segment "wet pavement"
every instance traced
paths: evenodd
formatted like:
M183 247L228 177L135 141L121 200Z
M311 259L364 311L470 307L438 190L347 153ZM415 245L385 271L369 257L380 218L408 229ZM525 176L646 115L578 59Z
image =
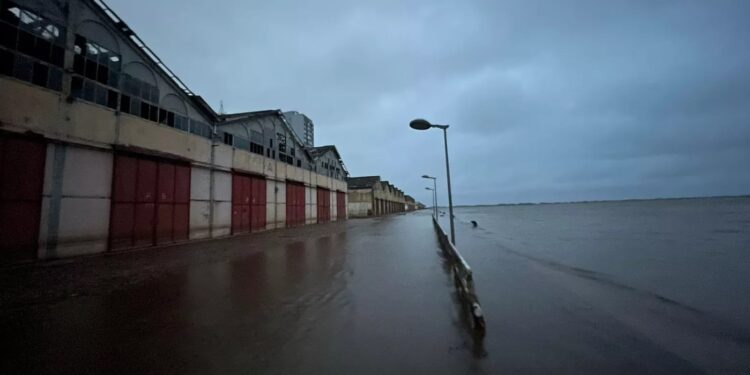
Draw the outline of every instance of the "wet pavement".
M666 319L651 319L663 304L577 277L504 250L480 258L478 253L496 245L472 234L470 226L459 225L459 247L471 245L478 250L464 254L475 269L477 289L487 317L487 335L481 347L469 333L427 211L402 215L338 222L143 251L6 268L1 271L0 327L6 359L0 363L0 373L130 373L314 374L609 373L698 373L737 369L746 362L747 344L742 332L719 345L711 341L705 350L694 347L707 331L680 331L679 327L695 323L696 316L680 309L671 310ZM701 356L723 354L724 362Z
M124 254L77 259L4 269L0 281L2 288L2 338L8 360L2 361L0 373L305 373L460 373L471 363L470 338L466 334L454 304L452 286L441 259L429 216L412 214L325 224Z

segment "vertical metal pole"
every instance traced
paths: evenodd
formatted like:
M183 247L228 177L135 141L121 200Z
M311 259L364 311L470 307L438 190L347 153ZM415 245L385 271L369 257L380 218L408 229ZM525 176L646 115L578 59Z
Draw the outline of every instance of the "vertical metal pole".
M434 207L434 211L435 219L437 220L439 216L438 207L437 193L436 184L436 178L433 178L433 184L434 186L433 191Z
M433 208L432 210L433 216L436 220L437 218L436 210L435 197L435 191L433 190L432 203Z
M448 150L447 131L448 125L442 128L444 132L445 157L446 161L446 169L448 189L449 209L450 221L451 237L451 241L455 246L455 233L454 220L452 200L451 181L450 176L449 161Z

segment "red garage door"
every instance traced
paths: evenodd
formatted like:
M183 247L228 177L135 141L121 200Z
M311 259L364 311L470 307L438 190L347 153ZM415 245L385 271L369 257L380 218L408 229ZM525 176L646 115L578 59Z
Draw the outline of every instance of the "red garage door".
M185 164L168 161L128 155L117 155L115 159L110 228L110 247L114 250L151 246L155 244L169 243L188 239L189 226L190 167Z
M40 220L40 214L46 152L46 145L43 141L9 135L0 134L0 249L2 261L10 261L35 258Z
M265 229L266 223L266 180L260 177L236 173L234 172L232 186L232 233L235 234Z
M318 187L317 192L317 220L319 223L326 222L330 221L330 190L323 188Z
M346 193L337 191L336 194L337 198L336 202L337 214L337 220L344 220L346 217Z
M305 188L303 184L289 181L286 182L286 227L305 225L305 206L306 202L305 195Z

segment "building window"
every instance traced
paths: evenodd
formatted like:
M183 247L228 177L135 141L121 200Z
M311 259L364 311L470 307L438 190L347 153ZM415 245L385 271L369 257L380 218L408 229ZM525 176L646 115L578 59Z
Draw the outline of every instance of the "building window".
M144 119L156 122L159 120L159 109L157 104L159 96L159 90L155 85L145 82L124 72L121 77L121 83L120 87L122 92L121 99L121 111L138 116ZM127 112L124 108L128 108Z
M11 76L30 83L57 91L62 91L62 70L64 63L65 29L60 26L33 12L20 7L11 1L3 1L0 16L0 74Z
M297 167L300 167L301 169L301 160L299 159L297 159Z
M280 153L285 153L286 151L286 137L284 134L278 133L277 132L278 145L278 149Z
M76 34L74 48L74 61L73 68L74 74L71 78L71 95L84 100L117 109L118 101L118 93L114 90L118 85L120 74L121 59L119 55L79 35Z
M196 135L210 139L213 132L212 127L202 122L194 120L189 120L190 123L189 128L189 132Z
M160 123L179 129L186 131L189 131L189 127L188 118L177 113L161 108L163 109L159 109L159 123Z
M263 146L254 142L251 142L250 145L250 152L261 155L263 155L264 151L264 150Z
M223 143L227 144L228 145L233 145L233 140L234 138L232 134L228 133L223 133Z

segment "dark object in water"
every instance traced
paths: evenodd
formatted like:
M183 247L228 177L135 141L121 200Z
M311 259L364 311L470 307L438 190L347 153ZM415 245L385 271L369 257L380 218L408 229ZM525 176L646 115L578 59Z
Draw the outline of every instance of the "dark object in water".
M473 227L476 227L474 228L478 227L478 223L474 220L471 221Z

